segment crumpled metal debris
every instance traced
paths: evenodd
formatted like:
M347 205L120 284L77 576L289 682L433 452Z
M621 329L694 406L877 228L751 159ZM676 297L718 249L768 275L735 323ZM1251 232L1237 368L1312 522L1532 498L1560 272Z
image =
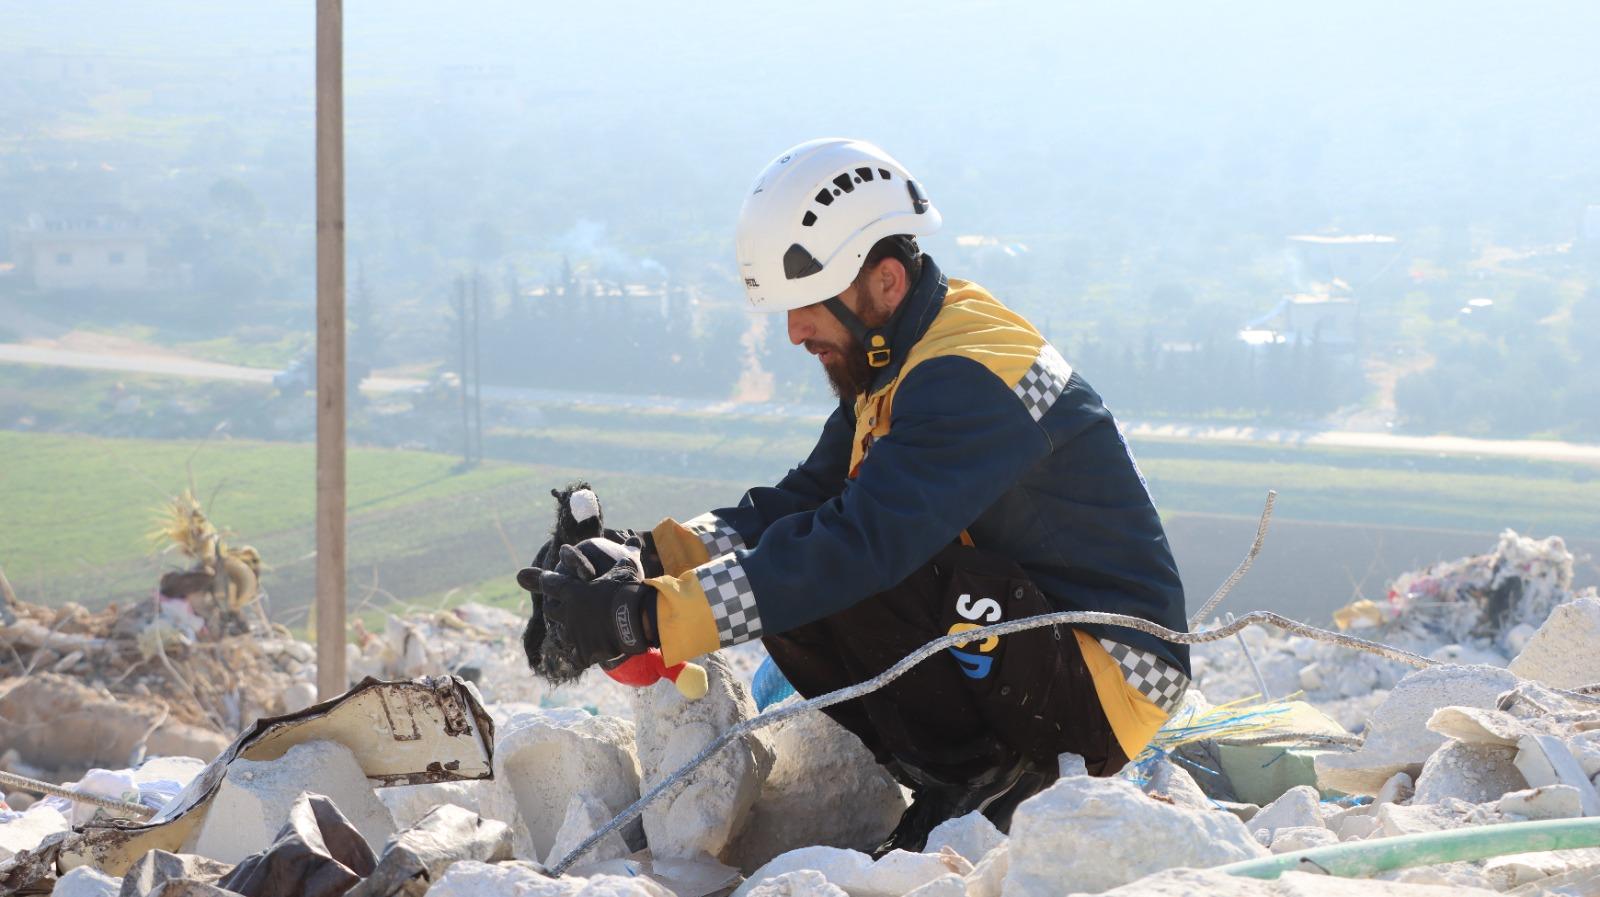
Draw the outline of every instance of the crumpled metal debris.
M449 676L394 682L366 679L346 694L295 713L260 720L208 765L160 814L142 825L118 820L92 821L73 834L53 837L33 851L19 854L11 868L0 871L0 896L37 887L73 867L88 863L110 875L121 876L151 850L180 851L187 836L200 824L232 761L240 758L257 761L278 759L294 745L317 740L335 740L351 750L368 778L385 785L416 784L492 778L494 727L489 715L463 680Z
M348 892L348 897L421 897L451 863L462 859L491 863L512 858L512 832L505 823L483 818L469 810L448 803L435 808L411 828L394 836L386 845L373 873Z
M218 886L246 897L341 897L361 880L372 874L376 863L373 853L362 836L328 797L302 793L290 810L287 821L274 842L267 850L246 858L217 882Z

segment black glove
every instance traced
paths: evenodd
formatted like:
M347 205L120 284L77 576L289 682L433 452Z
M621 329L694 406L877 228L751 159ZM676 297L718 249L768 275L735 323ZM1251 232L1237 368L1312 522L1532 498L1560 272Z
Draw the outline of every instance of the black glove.
M644 653L651 645L647 639L646 614L653 616L655 591L641 582L639 567L630 555L621 557L604 575L599 575L588 557L573 546L561 546L555 569L526 568L518 573L518 581L528 588L535 579L544 599L543 613L551 634L569 647L575 661L584 668L623 656Z

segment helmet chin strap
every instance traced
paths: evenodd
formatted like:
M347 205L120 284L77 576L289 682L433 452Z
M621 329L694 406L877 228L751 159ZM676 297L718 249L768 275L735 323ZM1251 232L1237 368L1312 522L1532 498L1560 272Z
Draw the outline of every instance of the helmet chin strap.
M836 296L822 302L823 306L858 340L865 349L869 367L880 368L890 365L892 357L892 350L881 328L870 328Z

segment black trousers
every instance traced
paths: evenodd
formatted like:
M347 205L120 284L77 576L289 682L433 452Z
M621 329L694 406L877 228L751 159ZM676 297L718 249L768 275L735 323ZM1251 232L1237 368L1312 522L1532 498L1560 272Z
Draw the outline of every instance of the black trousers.
M1107 720L1073 632L1065 627L1045 627L944 651L926 659L881 690L824 711L859 738L883 765L907 764L946 782L966 782L988 770L1028 759L1046 771L1056 769L1056 755L1068 751L1082 755L1091 775L1112 775L1127 762ZM981 549L952 545L894 587L833 616L763 639L771 658L801 695L811 697L870 679L932 639L953 632L1049 612L1053 609L1014 561Z

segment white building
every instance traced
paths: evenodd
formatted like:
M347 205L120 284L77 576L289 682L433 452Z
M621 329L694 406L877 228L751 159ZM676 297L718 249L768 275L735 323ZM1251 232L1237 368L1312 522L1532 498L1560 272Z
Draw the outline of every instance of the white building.
M42 290L96 289L137 291L152 288L148 256L151 239L149 233L135 223L106 216L65 219L45 219L34 215L26 226L15 233L14 240L22 266L36 288Z

